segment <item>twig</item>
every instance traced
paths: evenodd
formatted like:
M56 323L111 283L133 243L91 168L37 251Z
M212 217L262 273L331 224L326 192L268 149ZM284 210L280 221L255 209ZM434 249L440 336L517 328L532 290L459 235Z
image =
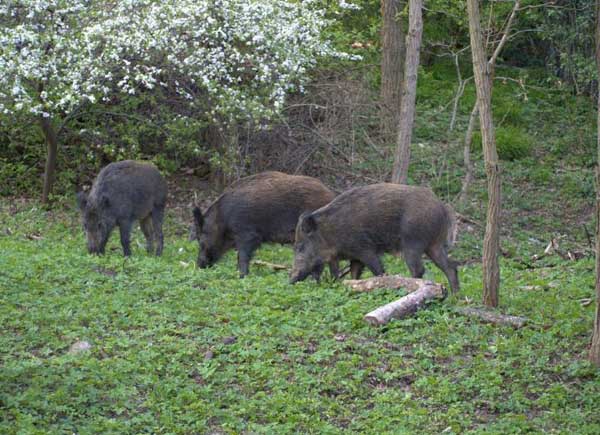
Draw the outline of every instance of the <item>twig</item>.
M472 224L478 227L482 228L483 226L482 224L457 212L455 210L455 214L458 221L459 220L463 222Z
M268 262L260 260L253 260L252 262L254 265L267 267L273 270L289 270L289 267L285 265L273 263Z

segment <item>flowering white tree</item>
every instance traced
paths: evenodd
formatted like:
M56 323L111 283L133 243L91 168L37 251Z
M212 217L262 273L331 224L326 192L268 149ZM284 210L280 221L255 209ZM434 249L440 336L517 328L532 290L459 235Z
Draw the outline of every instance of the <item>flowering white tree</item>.
M307 71L321 55L337 55L320 36L327 23L318 1L254 0L11 0L0 3L0 114L22 112L30 114L43 130L48 149L42 201L46 203L53 184L60 130L65 121L91 105L110 99L117 93L131 94L158 86L169 86L192 104L206 108L206 119L224 126L244 120L269 118L281 108L287 92L301 86Z

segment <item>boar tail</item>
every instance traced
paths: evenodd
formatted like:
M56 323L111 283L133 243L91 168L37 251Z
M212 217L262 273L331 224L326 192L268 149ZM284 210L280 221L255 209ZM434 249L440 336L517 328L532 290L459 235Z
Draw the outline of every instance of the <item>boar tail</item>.
M456 240L458 232L458 227L457 222L456 213L454 209L450 204L446 204L446 208L448 213L448 226L446 238L446 246L449 250L453 246Z

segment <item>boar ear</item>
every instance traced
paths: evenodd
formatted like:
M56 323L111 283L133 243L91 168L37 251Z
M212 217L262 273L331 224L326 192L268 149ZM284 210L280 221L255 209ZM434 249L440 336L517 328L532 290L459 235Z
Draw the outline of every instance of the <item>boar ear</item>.
M201 211L198 207L194 207L193 211L194 221L196 228L196 230L197 236L202 228L204 222L204 218Z
M303 232L307 234L310 234L317 230L317 223L313 215L311 214L306 214L301 217L301 227Z
M87 196L85 192L81 191L82 192L78 192L76 196L77 205L79 208L79 209L83 211L86 208L87 204Z

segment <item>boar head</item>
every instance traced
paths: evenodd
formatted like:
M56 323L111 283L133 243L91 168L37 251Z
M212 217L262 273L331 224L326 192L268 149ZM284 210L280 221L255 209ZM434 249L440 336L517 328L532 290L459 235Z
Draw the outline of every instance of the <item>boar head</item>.
M200 268L206 268L212 266L220 259L227 249L225 241L225 235L216 212L207 211L206 216L204 216L198 207L194 207L193 212L196 237L199 244L199 251L196 265Z
M87 249L90 254L103 254L111 232L116 225L116 220L111 210L111 204L109 198L105 196L100 197L97 201L91 200L83 191L77 194L77 201L81 214L83 227L86 235L87 243Z
M315 217L310 212L305 212L300 217L297 225L295 242L294 247L294 261L293 268L290 275L290 283L294 284L305 279L311 274L317 281L323 270L324 265L332 256L331 249L327 245L321 234Z

